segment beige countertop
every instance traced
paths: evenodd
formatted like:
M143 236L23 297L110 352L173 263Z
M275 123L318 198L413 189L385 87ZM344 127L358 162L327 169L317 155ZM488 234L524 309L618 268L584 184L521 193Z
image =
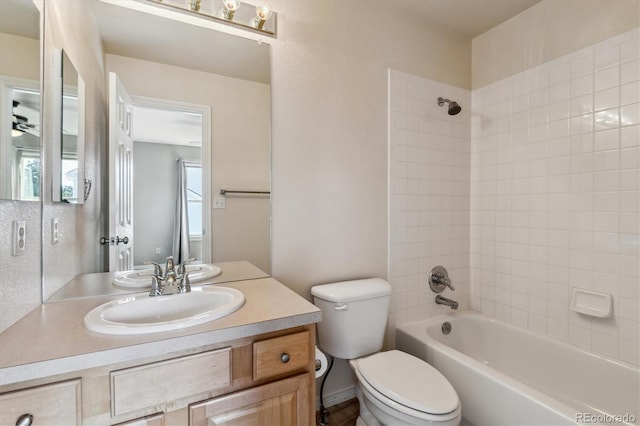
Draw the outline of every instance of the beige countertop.
M83 324L83 318L91 309L117 297L109 296L60 301L41 305L0 334L0 386L124 362L191 349L268 332L319 322L322 316L318 308L273 278L263 278L242 281L228 282L223 285L242 291L245 296L245 304L241 309L225 317L205 324L176 331L130 336L116 336L100 334L86 330Z

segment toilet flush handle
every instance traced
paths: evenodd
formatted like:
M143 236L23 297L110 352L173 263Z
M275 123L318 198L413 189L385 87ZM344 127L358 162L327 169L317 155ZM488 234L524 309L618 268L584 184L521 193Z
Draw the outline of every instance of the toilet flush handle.
M348 309L348 305L346 304L342 304L344 305L340 305L334 306L334 310L339 311L343 311Z

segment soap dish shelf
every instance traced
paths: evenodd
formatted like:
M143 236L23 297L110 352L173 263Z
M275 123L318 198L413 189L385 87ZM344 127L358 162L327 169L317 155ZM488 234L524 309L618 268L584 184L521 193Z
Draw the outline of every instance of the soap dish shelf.
M603 318L610 318L613 314L613 297L609 294L596 292L589 290L577 288L573 288L570 309L575 312L594 317Z

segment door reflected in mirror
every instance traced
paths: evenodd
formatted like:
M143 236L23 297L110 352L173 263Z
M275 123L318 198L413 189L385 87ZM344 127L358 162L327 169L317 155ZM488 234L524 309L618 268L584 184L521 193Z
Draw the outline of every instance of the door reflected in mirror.
M40 18L38 10L32 1L4 0L0 17L0 83L0 199L28 201L38 201L40 197L40 115L41 107L40 84L40 56L39 25Z

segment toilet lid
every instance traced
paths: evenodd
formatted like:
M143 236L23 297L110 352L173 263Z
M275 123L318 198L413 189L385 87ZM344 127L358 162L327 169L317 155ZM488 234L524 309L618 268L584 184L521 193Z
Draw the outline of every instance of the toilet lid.
M432 414L446 414L455 410L459 404L458 396L451 385L444 376L433 367L421 359L400 351L393 350L378 353L363 359L359 359L357 363L360 374L372 387L385 396L398 403L416 410Z

